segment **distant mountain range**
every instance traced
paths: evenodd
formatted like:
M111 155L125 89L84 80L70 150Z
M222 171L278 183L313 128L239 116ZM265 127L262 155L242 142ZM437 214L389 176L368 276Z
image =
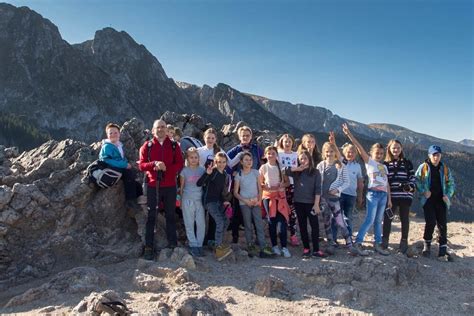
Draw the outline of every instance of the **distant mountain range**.
M149 126L166 111L179 113L198 114L217 126L243 120L253 128L272 130L279 133L288 132L300 137L304 132L314 132L319 137L331 130L338 132L343 122L348 122L366 144L377 141L385 142L391 138L397 138L411 150L418 160L425 159L427 147L434 143L441 145L446 152L458 152L455 173L465 186L460 193L462 199L458 204L461 213L468 214L474 198L473 183L474 176L463 170L467 165L472 166L474 148L471 140L458 143L415 132L402 127L389 124L365 124L341 117L324 108L275 100L242 92L222 83L213 88L207 85L201 87L188 83L175 81L167 76L161 64L144 46L139 44L125 32L107 28L97 31L92 39L79 44L72 45L63 40L57 28L52 22L26 7L17 7L1 2L0 7L0 145L18 145L22 149L33 148L49 138L61 139L69 137L87 142L93 142L103 137L103 128L107 122L121 123L132 117L139 117Z
M474 140L470 139L464 139L458 143L460 143L460 144L471 147L474 147Z

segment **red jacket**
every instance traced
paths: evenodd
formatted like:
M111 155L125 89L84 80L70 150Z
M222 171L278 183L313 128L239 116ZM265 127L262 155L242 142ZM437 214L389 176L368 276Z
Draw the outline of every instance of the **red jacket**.
M145 172L148 180L148 185L151 187L156 187L157 171L154 171L155 161L160 161L164 162L166 166L166 170L160 183L160 187L169 187L176 186L177 175L183 167L184 163L180 147L178 143L175 143L174 158L173 155L173 146L171 141L167 136L161 146L155 136L152 141L152 146L150 152L150 157L148 157L148 141L141 146L140 151L138 166L140 170Z

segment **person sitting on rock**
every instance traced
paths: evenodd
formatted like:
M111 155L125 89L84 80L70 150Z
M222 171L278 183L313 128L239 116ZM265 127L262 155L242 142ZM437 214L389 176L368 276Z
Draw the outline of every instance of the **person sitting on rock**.
M132 166L125 157L122 143L120 141L120 127L116 124L110 123L106 125L105 130L107 138L102 141L102 146L99 155L99 160L106 164L108 168L112 169L121 173L122 174L121 179L123 180L126 204L130 208L136 210L139 208L136 202L143 204L145 203L141 185L136 180L136 173L133 169ZM137 202L137 196L139 198Z
M157 206L162 200L164 206L166 222L166 234L168 243L167 247L172 248L177 246L176 216L175 211L177 192L176 182L178 173L180 172L184 164L183 158L179 144L171 140L167 134L168 132L166 122L161 119L154 121L152 131L153 137L151 141L147 141L140 147L139 164L139 169L146 173L147 200L148 214L146 225L144 257L148 260L153 260L154 256L154 234L157 210Z
M232 196L229 191L230 183L230 176L226 173L225 169L227 165L227 155L219 151L215 156L213 161L207 165L206 171L197 182L197 186L203 186L203 204L216 223L215 240L215 255L217 260L221 261L232 253L232 249L228 245L224 243L224 238L228 223L228 219L226 216L226 210L231 204Z
M423 256L428 257L431 255L431 242L435 226L437 225L439 230L439 249L438 256L439 260L445 260L452 261L452 257L447 251L447 211L450 207L455 188L454 179L450 170L446 164L441 161L442 151L440 147L436 145L431 145L428 150L428 159L419 166L415 174L417 181L417 188L420 194L420 201L424 211L424 215L426 223L423 237L424 241Z

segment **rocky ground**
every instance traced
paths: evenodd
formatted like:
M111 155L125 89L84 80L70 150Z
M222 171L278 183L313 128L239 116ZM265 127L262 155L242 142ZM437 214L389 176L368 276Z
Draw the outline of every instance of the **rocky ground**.
M347 315L404 315L408 314L425 315L468 315L474 313L474 296L473 291L474 273L472 240L474 224L450 223L448 227L450 246L455 255L455 262L438 262L434 252L432 258L420 257L419 238L422 234L423 222L413 217L411 224L409 257L396 253L397 243L392 243L392 255L385 257L373 253L368 257L350 257L344 249L339 249L335 255L326 259L301 260L301 247L291 248L294 257L271 259L248 258L243 244L234 247L234 254L220 263L216 261L209 251L204 259L193 260L183 248L162 251L154 262L138 259L129 259L115 264L83 266L62 272L54 276L7 289L0 294L1 313L34 314L67 314L75 312L100 312L102 307L98 302L116 300L123 302L132 312L162 315L173 314L194 315L199 312L217 314L302 314L317 313ZM399 223L395 223L392 241L399 239ZM360 213L356 215L360 221L364 215Z

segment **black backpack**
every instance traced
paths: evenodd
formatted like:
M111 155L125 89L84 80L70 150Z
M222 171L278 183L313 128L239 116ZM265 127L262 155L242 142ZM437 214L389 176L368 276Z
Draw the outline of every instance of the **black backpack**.
M87 168L87 176L88 180L101 188L108 188L116 184L120 179L122 175L121 173L108 167L108 166L104 161L96 160L90 164Z

